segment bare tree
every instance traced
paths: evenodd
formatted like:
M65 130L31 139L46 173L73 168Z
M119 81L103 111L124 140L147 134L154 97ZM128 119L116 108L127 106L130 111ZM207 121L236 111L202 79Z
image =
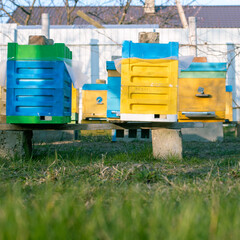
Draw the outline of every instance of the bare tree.
M75 14L73 14L74 10L75 10L77 5L80 1L78 0L73 0L73 6L70 5L70 1L68 0L63 0L65 6L67 17L67 25L71 25L75 22L74 21L78 16Z
M9 17L14 22L18 24L20 24L19 20L14 17L13 14L14 10L18 8L21 12L25 13L25 17L23 18L21 14L17 17L20 19L24 22L24 25L28 25L31 18L32 12L37 0L0 0L0 10L2 13L2 17Z
M75 20L78 16L76 14L72 14L77 6L81 1L79 0L53 0L49 1L45 0L0 0L0 13L1 11L0 17L3 18L8 18L12 20L12 22L23 25L36 24L37 24L37 20L33 18L32 19L34 8L35 7L41 7L41 11L43 12L45 7L54 6L52 7L59 6L63 6L65 10L66 15L61 11L57 17L61 20L62 15L66 16L67 24L68 25L69 25L73 24ZM13 11L18 11L17 16L13 14L15 12ZM58 23L61 24L62 21Z
M11 20L8 22L14 22L23 25L28 25L41 24L41 13L49 11L45 8L49 6L54 7L53 14L49 16L51 24L60 25L66 25L78 24L79 20L77 13L79 6L84 6L83 11L90 17L102 24L153 24L157 24L161 27L171 26L172 27L178 26L178 21L174 21L179 17L175 6L167 6L165 5L174 4L175 0L162 0L161 5L155 7L155 11L154 14L148 14L144 9L145 0L138 0L138 6L132 6L137 0L106 0L100 2L96 0L94 6L86 5L87 1L83 0L9 0L0 0L0 8L1 16L7 17Z

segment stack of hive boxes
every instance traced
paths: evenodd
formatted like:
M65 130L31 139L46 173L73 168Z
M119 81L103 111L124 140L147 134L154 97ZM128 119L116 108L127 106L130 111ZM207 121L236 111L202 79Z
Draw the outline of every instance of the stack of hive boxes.
M177 42L171 42L168 44L142 43L133 43L130 41L124 41L122 51L121 80L121 98L120 119L124 121L139 121L162 122L176 122L177 120L178 69L178 60L170 59L165 59L169 57L177 58L179 45Z
M7 73L7 123L11 123L18 124L22 123L26 124L39 123L67 123L71 121L71 100L72 82L66 67L64 60L72 58L72 53L65 45L60 43L52 45L19 45L16 43L8 43L8 50Z
M179 104L178 117L180 122L197 121L205 121L209 122L214 121L223 121L227 118L231 118L231 108L232 110L231 94L226 92L231 92L231 87L225 87L226 77L226 63L221 63L193 62L188 69L182 71L179 77ZM226 109L228 115L226 116Z
M112 119L120 119L120 102L121 80L120 73L117 72L115 65L113 61L106 61L106 67L108 74L108 82L106 85L104 80L97 80L96 84L85 84L82 89L82 116L83 120L89 119L96 120L103 120L107 118Z

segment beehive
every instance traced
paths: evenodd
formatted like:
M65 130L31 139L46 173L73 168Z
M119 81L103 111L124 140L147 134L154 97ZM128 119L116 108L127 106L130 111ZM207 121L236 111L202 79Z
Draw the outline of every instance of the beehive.
M16 43L8 43L8 50L7 73L7 123L27 123L67 123L71 121L71 80L64 61L72 58L72 52L62 43L51 45L19 45Z
M121 120L130 121L161 121L172 122L177 121L177 98L178 76L178 60L156 59L141 59L131 58L122 60L121 81L121 106L120 110L121 114Z
M106 119L107 105L107 84L84 84L82 90L82 118L83 120L88 119Z
M7 123L66 123L71 121L71 80L63 61L11 61L13 60L7 62Z
M179 104L178 117L180 122L193 121L202 121L207 122L224 121L225 117L226 101L226 93L225 89L226 73L226 63L202 63L192 63L189 68L181 72L179 79Z

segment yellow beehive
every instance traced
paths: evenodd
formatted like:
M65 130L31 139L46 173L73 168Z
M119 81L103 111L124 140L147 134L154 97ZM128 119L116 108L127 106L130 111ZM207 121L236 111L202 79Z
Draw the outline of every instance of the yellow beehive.
M178 118L180 122L193 121L206 121L211 122L220 121L224 121L225 117L226 98L225 83L225 78L179 78L179 105Z
M79 90L75 88L72 86L72 113L79 113Z
M178 68L178 60L155 59L151 60L145 59L132 59L126 59L122 60L121 73L121 102L120 107L121 119L124 120L128 118L127 114L143 114L166 115L177 115L177 102ZM129 115L129 120L131 120L131 115Z
M107 85L105 84L85 84L82 89L82 119L97 118L106 118L107 106Z

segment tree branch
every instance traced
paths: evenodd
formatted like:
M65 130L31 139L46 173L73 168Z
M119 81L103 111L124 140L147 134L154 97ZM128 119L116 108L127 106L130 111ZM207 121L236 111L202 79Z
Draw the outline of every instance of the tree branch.
M123 23L125 19L126 15L132 1L133 0L127 0L127 2L123 10L123 13L121 18L119 22L118 23L119 25Z

